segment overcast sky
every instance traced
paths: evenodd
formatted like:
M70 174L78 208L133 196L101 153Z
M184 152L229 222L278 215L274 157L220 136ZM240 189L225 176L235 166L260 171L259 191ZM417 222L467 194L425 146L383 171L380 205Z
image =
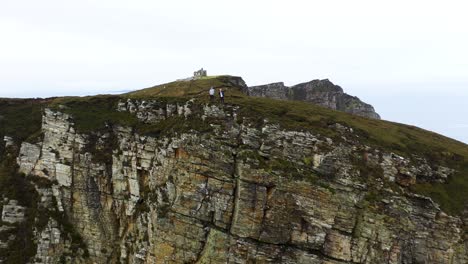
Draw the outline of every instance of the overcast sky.
M463 141L468 143L468 5L461 1L423 1L329 0L325 1L297 0L282 1L266 0L131 1L107 0L92 1L36 0L0 0L0 97L44 97L64 95L83 95L137 89L189 76L200 67L206 68L209 74L223 74L240 75L250 85L281 81L289 85L325 77L343 87L345 91L372 104L384 119L416 125Z

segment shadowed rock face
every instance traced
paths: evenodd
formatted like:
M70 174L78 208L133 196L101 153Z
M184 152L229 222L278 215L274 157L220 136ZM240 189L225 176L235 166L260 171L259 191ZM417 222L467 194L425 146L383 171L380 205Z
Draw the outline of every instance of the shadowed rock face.
M353 114L370 118L380 119L380 117L374 110L373 106L363 102L357 97L346 94L341 87L326 79L324 80L315 80L290 87L285 86L282 82L256 86L247 87L247 94L251 96L265 97L270 98L286 100L293 100L310 102L319 105L332 109L347 112Z

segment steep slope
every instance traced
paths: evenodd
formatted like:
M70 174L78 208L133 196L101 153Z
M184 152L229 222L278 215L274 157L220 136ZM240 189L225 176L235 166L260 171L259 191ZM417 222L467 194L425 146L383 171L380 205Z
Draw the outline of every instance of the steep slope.
M1 180L11 182L1 186L0 259L7 263L24 263L27 258L37 263L232 263L463 263L467 261L466 219L468 146L462 143L414 127L351 115L307 103L248 97L242 91L245 87L238 77L221 76L186 82L180 81L119 96L103 96L80 98L59 98L48 101L0 102L1 136L8 136L1 144ZM226 89L226 104L209 103L206 92L210 85ZM34 116L26 121L17 118L39 110L43 119ZM26 126L27 134L13 128L21 125ZM40 136L28 137L29 132ZM21 252L25 245L29 250Z
M371 118L380 119L380 116L375 112L374 107L361 101L359 98L346 94L341 87L325 79L326 80L315 80L308 82L295 85L291 87L287 87L282 82L256 86L247 87L247 94L251 96L256 96L263 97L286 100L294 100L310 102L315 104L335 110L343 111L348 113Z
M182 80L160 85L128 93L126 95L130 97L201 97L206 96L210 87L228 89L231 94L239 95L245 92L247 88L247 86L241 77L225 75L223 76L211 76L198 78L194 79Z

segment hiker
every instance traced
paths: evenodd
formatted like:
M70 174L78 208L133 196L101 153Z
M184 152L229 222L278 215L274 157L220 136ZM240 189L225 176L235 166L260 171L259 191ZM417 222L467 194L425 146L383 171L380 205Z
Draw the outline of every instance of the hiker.
M219 90L220 102L224 104L224 92L220 87Z
M215 90L213 86L212 86L209 91L210 98L210 102L213 102L214 100L215 94Z

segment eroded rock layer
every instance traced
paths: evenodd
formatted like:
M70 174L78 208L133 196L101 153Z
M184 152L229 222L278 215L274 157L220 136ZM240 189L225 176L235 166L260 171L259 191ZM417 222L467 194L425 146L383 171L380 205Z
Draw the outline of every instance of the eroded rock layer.
M346 94L341 87L326 79L324 80L315 80L308 82L295 85L291 87L287 87L282 82L250 87L246 88L248 95L253 96L265 97L269 98L287 100L293 100L310 102L321 106L336 110L347 112L353 114L370 118L380 119L380 117L375 111L373 106L363 102L357 97Z
M118 111L134 113L141 122L157 126L168 125L174 117L191 123L190 127L174 129L164 128L152 134L142 135L125 126L109 126L105 131L83 134L76 131L73 117L59 111L45 110L42 127L44 137L38 144L22 143L17 160L20 171L37 178L34 185L40 197L37 202L44 210L41 219L43 224L35 228L33 239L37 242L37 250L31 263L56 263L60 261L72 263L467 263L467 243L464 237L462 219L445 214L431 199L413 194L406 187L418 182L445 182L455 171L441 166L429 166L425 158L404 157L359 143L358 136L352 129L337 123L329 126L341 136L339 141L314 132L287 131L265 119L261 125L238 116L238 108L194 103L167 103L155 100L128 100L119 102ZM22 221L23 209L14 202L4 200L2 222ZM8 248L8 241L2 238L1 247Z

